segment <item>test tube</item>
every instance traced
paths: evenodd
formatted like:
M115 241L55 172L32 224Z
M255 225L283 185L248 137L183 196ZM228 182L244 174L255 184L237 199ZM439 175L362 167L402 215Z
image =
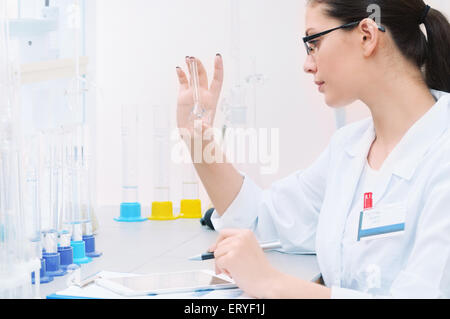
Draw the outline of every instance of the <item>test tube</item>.
M201 207L201 202L199 198L199 184L197 176L194 168L192 164L185 164L186 167L184 167L183 172L182 190L183 196L180 207L180 218L202 218Z
M199 198L199 184L195 170L192 164L186 164L186 166L183 171L183 181L182 185L183 199L190 200L195 200Z
M40 201L41 205L41 220L43 240L43 247L45 252L50 253L57 253L57 241L58 237L57 228L57 216L54 216L54 209L52 199L52 185L53 170L52 163L52 149L51 136L48 134L42 134L40 139L42 154L41 152L42 160L41 162L40 183L41 188L39 193L41 197Z
M137 114L137 105L129 105L122 108L122 162L122 174L123 188L122 192L123 196L123 202L128 203L138 203L138 156L137 133L137 125L138 121Z
M51 276L62 276L66 274L65 270L61 268L60 259L60 253L58 252L59 232L59 224L60 212L62 205L62 198L60 161L57 144L57 140L54 131L48 131L41 135L41 166L39 179L40 183L39 193L41 204L41 227L43 247L44 251L43 256L46 262L46 267L47 273Z
M90 236L93 235L93 231L91 209L91 192L89 178L89 167L88 160L89 162L88 153L88 149L84 143L81 147L81 156L80 179L80 183L82 187L80 191L81 191L81 207L80 207L83 219L85 221L83 231L83 236L86 235Z
M18 225L17 234L21 237L23 237L23 244L21 247L17 247L20 252L22 263L18 268L22 268L28 279L25 285L29 287L30 292L33 291L33 294L29 295L40 299L40 279L32 289L32 274L40 272L41 265L40 254L39 250L40 246L35 244L36 238L36 233L38 238L41 236L39 230L34 228L35 232L29 233L29 228L26 227L29 222L33 223L33 219L29 219L25 210L24 199L24 194L26 190L23 176L24 168L22 164L23 154L18 150L15 155L17 175L17 181L16 185L18 194L18 200L19 200L17 208L18 212ZM21 239L17 241L20 243ZM21 289L28 289L24 287Z
M71 164L71 134L70 130L61 130L62 144L62 151L63 159L62 163L63 185L63 194L62 213L61 218L62 224L60 234L60 246L65 247L71 247L73 224L73 216L72 209L73 211L72 198L72 173L73 175Z
M16 291L22 284L20 280L20 274L17 270L21 263L20 255L17 249L20 245L21 238L18 235L17 231L19 228L18 213L14 204L14 188L12 178L12 156L11 143L4 138L5 131L1 131L2 139L0 142L0 162L1 164L0 179L0 267L0 298L16 298ZM0 114L0 120L5 120L4 114Z
M153 125L153 153L154 151L153 162L154 198L152 204L151 220L170 220L175 219L173 212L173 204L170 199L170 155L169 132L169 123L168 108L159 105L153 107L153 112L154 118Z
M41 230L41 222L39 202L39 184L38 180L39 162L39 137L35 135L30 137L25 144L24 149L24 187L23 203L24 215L24 224L26 236L30 242L30 261L35 262L36 265L31 274L32 282L34 285L34 294L36 298L40 298L40 284L50 282L54 279L46 273L46 265L42 253Z
M194 106L192 111L192 115L196 118L199 119L203 117L205 112L201 99L200 90L198 66L197 60L193 57L190 57L188 61L189 67L191 74L191 85L193 92Z
M31 265L27 255L29 246L28 238L25 235L23 210L19 200L21 189L18 161L19 160L18 153L14 151L13 143L7 143L3 140L0 146L0 163L1 161L0 184L1 197L0 204L0 292L0 298L29 298L32 296L31 277Z
M33 162L27 162L25 172L25 193L23 197L23 209L24 209L26 234L31 244L31 254L40 260L42 255L40 239L41 239L40 232L40 219L38 205L37 165ZM40 281L40 276L39 267L38 271L34 272L34 277L36 277L36 287L39 287ZM28 157L28 161L32 161L32 159Z
M222 108L224 109L226 118L226 126L232 128L247 128L249 123L249 109L246 103L246 88L237 85L231 88L227 98L223 100L223 104Z
M137 105L132 104L122 106L122 203L120 207L120 217L114 219L119 222L141 222L147 219L141 217L141 205L138 198L138 114Z
M81 194L82 190L81 177L81 145L80 141L82 140L80 126L70 128L67 132L67 139L64 148L65 150L64 159L66 163L66 176L67 180L65 184L67 188L65 201L66 209L65 213L66 223L70 228L71 234L71 245L73 249L73 262L76 264L85 264L91 262L92 258L86 256L86 250L85 243L83 240L83 224L87 223L83 216L81 210Z
M153 106L154 122L154 147L155 159L153 167L153 171L155 175L154 199L158 202L166 202L170 200L170 166L169 168L170 161L169 132L168 109L161 106Z
M90 146L88 136L89 131L87 126L83 125L81 128L82 135L81 156L80 178L81 190L81 211L84 221L85 221L83 231L83 241L85 242L86 256L93 258L100 257L103 253L95 251L95 237L93 233L92 207L91 194L92 189L89 176L90 172Z
M73 142L70 147L69 160L69 167L71 179L70 179L72 195L72 201L71 199L72 209L72 242L78 242L82 241L82 228L84 220L81 213L81 199L80 195L81 191L80 164L80 146L78 143L77 133L76 130L73 134Z
M245 88L240 84L242 83L241 76L241 20L241 12L239 0L230 0L230 11L231 23L230 41L232 65L233 85L227 98L224 102L224 108L226 116L226 123L224 129L224 133L228 127L245 127L247 123L248 109L245 99L246 95Z
M73 263L73 249L71 245L72 229L71 223L67 223L68 219L71 215L67 216L67 203L66 198L68 198L67 189L67 179L65 155L65 136L65 132L62 128L55 130L55 141L56 145L55 150L55 163L54 165L57 171L53 173L53 177L58 186L57 200L58 204L54 203L53 205L57 205L58 209L58 236L59 240L58 245L58 252L60 255L60 265L62 269L67 270Z

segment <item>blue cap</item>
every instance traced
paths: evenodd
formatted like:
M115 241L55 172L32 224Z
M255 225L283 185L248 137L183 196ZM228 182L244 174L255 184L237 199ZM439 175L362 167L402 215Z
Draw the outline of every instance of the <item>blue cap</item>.
M114 218L115 221L122 222L142 222L147 220L147 218L143 218L141 215L141 207L140 203L122 203L120 207L120 217L118 218Z

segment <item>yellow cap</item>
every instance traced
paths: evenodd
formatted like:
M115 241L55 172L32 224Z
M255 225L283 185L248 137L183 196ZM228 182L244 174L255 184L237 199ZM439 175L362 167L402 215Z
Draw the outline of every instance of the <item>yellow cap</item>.
M180 213L180 218L200 219L202 218L201 205L201 201L199 200L181 200Z
M150 220L162 220L160 221L169 220L173 220L178 218L179 217L174 217L173 212L173 207L172 202L153 202L152 205L152 213L151 217L147 218Z

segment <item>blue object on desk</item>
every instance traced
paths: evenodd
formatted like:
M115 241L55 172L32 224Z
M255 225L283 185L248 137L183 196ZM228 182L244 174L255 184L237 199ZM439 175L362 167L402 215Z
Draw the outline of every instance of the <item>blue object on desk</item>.
M85 248L86 256L93 258L96 258L101 256L102 254L101 252L97 252L95 249L95 239L94 235L83 235L83 240L85 243Z
M46 273L46 264L45 259L41 258L40 278L40 284L45 284L53 281L54 278ZM35 282L35 272L32 272L32 283L34 286Z
M198 289L200 290L196 290L193 292L193 296L196 297L202 297L214 291L214 289Z
M62 269L67 269L68 266L72 264L73 264L73 249L70 245L69 247L58 247L58 251L60 255L60 264Z
M46 297L46 299L52 300L56 299L63 300L80 300L97 299L102 299L100 298L83 297L75 296L61 295L55 294L51 294Z
M122 222L143 222L149 219L141 217L141 207L140 203L122 203L120 207L120 217L118 218L114 218L115 221Z
M63 276L68 272L61 268L60 263L60 254L58 253L45 253L47 252L43 253L43 258L45 259L46 267L46 274L52 276L52 277L59 276Z
M74 255L73 262L75 264L86 264L92 262L92 258L86 256L85 247L85 242L83 241L73 241L72 240L71 245L73 249L73 257Z

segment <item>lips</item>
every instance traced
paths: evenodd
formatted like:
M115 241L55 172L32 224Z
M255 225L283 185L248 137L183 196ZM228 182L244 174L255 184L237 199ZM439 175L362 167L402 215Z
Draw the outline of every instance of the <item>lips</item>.
M315 81L315 84L318 85L319 89L319 91L321 91L322 93L323 85L326 83L323 81Z

